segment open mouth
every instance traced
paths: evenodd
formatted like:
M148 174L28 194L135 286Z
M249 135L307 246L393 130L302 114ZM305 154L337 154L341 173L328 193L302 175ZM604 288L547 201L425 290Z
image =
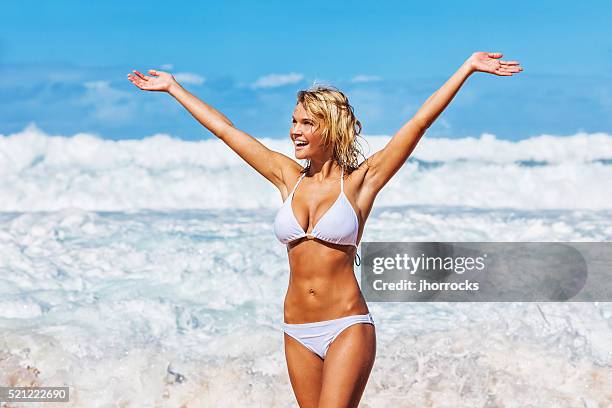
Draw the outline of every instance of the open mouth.
M300 140L296 140L295 139L294 144L296 148L303 147L309 144L308 143L308 142Z

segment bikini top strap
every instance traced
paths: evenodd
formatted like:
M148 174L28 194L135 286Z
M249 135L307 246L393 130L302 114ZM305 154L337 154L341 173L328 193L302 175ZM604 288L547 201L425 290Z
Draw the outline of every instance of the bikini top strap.
M344 192L343 187L343 178L344 170L342 166L341 168L341 190L342 194Z
M299 184L305 175L307 173L303 173L294 186L290 194L290 196L292 196L297 188L298 184Z

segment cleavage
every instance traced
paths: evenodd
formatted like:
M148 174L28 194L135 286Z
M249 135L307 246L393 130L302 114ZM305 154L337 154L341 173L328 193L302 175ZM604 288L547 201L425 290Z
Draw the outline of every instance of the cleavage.
M313 225L312 230L309 232L303 228L302 223L298 217L297 212L293 208L293 202L295 198L296 193L300 186L298 184L298 188L294 191L291 202L291 210L293 214L296 221L300 227L307 235L311 234L321 220L336 203L340 198L342 194L342 191L335 192L335 188L330 188L329 191L324 200L325 202L319 203L318 207L319 217ZM306 206L307 221L310 221L310 212L308 206ZM334 197L330 204L326 204L330 197ZM325 211L321 211L321 207L325 207Z

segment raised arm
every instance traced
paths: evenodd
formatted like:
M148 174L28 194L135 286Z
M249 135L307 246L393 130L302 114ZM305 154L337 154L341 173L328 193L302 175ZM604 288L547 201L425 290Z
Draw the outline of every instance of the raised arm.
M132 74L128 74L128 79L141 90L166 92L172 96L188 110L194 118L226 144L258 172L280 189L283 184L283 170L289 166L299 166L299 164L290 158L278 152L269 149L255 138L248 134L236 128L230 120L214 108L196 97L180 85L171 74L161 71L149 70L150 77L136 71Z
M368 158L368 168L364 181L364 187L375 195L385 185L404 163L416 146L421 137L448 105L468 77L475 72L484 72L502 76L509 76L522 70L517 61L503 61L498 59L502 57L501 53L476 52L470 56L442 87L433 93L410 120L395 134L385 147Z

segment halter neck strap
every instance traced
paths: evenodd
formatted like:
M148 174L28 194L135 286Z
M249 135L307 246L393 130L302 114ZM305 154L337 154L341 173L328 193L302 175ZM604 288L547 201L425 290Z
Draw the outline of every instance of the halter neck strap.
M298 180L294 186L291 193L290 192L290 196L292 196L297 188L298 185L304 177L306 173L303 173Z

